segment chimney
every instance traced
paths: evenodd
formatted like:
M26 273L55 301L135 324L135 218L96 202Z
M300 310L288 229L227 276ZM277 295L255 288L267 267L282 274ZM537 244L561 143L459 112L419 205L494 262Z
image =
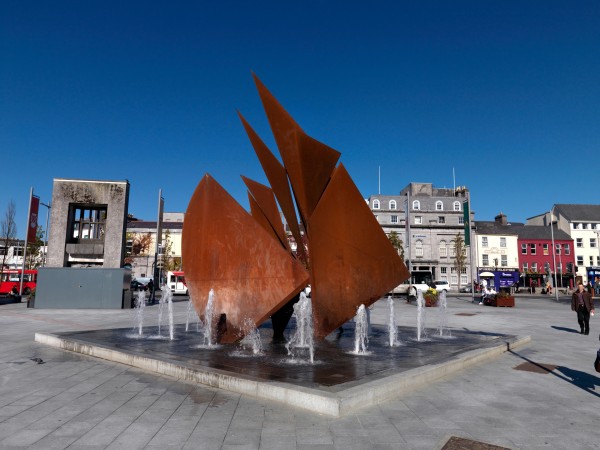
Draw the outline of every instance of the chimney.
M507 216L500 212L495 218L495 222L498 224L503 225L507 225Z

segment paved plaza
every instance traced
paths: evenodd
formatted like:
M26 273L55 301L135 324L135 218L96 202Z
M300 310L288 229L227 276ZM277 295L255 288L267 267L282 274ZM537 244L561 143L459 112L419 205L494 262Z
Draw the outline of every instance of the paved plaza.
M340 418L333 418L254 398L180 381L119 364L51 348L34 342L34 334L127 327L133 324L133 312L129 310L49 310L27 309L25 303L0 305L0 449L23 448L56 449L132 449L136 448L219 449L440 449L452 435L510 448L600 449L600 378L593 368L595 353L599 346L600 318L592 318L590 336L580 335L575 313L570 311L569 299L526 295L518 296L516 308L496 308L472 304L466 295L449 297L449 325L452 329L531 336L532 343L442 379L409 394ZM397 323L401 327L415 326L417 307L400 299L396 301ZM386 324L388 312L386 300L375 303L371 318L373 324ZM178 301L174 306L176 323L185 323L187 303ZM157 307L147 308L149 318Z

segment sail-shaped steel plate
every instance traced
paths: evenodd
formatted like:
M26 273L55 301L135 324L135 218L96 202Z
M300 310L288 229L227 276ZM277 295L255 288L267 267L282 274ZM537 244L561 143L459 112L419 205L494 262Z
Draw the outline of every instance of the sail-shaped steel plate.
M298 261L289 254L277 239L270 234L223 189L208 173L198 185L191 199L186 213L182 237L182 258L191 299L198 314L203 318L210 289L214 290L215 317L227 328L220 327L219 342L230 343L243 337L243 321L248 318L257 326L266 320L284 305L309 283L309 274Z

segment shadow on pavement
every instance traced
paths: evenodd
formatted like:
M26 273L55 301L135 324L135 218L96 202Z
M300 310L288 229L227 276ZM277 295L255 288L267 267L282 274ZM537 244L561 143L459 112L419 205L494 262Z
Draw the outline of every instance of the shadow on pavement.
M565 331L566 332L580 334L578 330L570 328L563 327L557 326L551 326L551 328L561 331Z
M600 387L600 378L597 377L588 373L572 369L562 366L557 366L555 370L561 372L560 374L519 354L512 350L507 350L512 354L536 366L544 371L553 375L562 380L574 385L590 394L600 398L600 393L595 392L597 386ZM591 354L590 359L590 368L593 368L593 357Z

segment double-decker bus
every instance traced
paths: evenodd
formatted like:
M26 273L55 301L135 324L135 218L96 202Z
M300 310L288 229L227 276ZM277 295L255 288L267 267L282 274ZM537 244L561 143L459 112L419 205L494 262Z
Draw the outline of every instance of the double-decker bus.
M175 294L179 294L188 295L188 289L186 284L184 272L182 271L169 271L167 274L167 285L171 290Z
M21 283L22 269L3 269L0 278L0 295L4 295L9 294L18 295ZM29 295L36 287L38 270L25 270L23 280L22 291L22 295Z

